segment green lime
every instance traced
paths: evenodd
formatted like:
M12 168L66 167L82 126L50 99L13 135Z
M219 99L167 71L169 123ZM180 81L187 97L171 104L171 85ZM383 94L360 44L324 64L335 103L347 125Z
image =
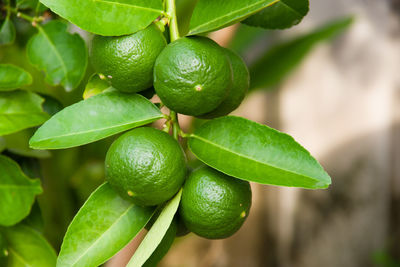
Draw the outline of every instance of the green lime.
M218 107L214 110L199 117L209 119L218 117L226 115L230 113L236 109L240 105L244 98L246 94L249 87L250 79L248 68L242 58L234 52L230 50L225 48L224 50L229 59L232 68L233 78L233 84L230 91L228 95Z
M179 113L196 116L212 111L222 102L227 95L232 84L232 71L227 57L220 46L209 38L203 37L184 37L169 44L160 54L156 61L154 69L154 86L157 94L165 105L171 109Z
M104 75L110 80L113 87L124 92L138 92L151 87L153 80L153 69L155 61L157 57L166 45L166 41L160 29L156 25L152 24L145 29L130 35L113 37L108 36L95 36L92 42L91 55L91 62L96 71Z
M182 198L179 211L186 226L189 230L200 236L211 239L219 239L228 237L235 233L241 226L247 217L250 209L252 196L250 186L248 182L228 176L209 167L202 167L192 172L186 181L183 189Z
M160 204L172 198L182 185L185 179L186 171L186 161L184 153L177 141L165 132L149 127L143 127L134 129L122 135L112 144L107 153L105 162L106 168L106 178L113 187L124 197L131 199L133 203L143 206L151 206Z

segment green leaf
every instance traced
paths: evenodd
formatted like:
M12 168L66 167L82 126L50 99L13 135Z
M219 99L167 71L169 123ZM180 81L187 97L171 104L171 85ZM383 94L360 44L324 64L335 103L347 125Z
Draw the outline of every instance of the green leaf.
M217 30L240 21L264 8L269 6L280 0L237 0L233 1L217 0L199 0L193 12L190 24L189 35L193 35L206 32Z
M57 262L57 267L67 266L70 267L86 267L99 266L115 254L131 241L150 219L154 211L154 207L139 207L128 201L121 198L118 193L114 191L107 182L98 188L88 199L76 215L69 227L65 236Z
M23 173L17 163L7 157L0 155L0 204L0 225L9 226L16 224L28 215L34 202L35 196L38 194L42 193L42 189L40 185L40 181L37 179L30 179Z
M179 28L179 32L181 36L185 36L188 33L189 29L190 22L193 11L198 1L199 0L176 0L176 12L178 23Z
M36 67L41 70L44 70L46 74L46 81L52 85L61 85L68 91L70 91L78 86L84 75L87 67L88 57L86 46L82 38L77 34L71 34L67 32L67 24L61 21L55 20L49 22L42 27L38 27L38 33L33 36L29 41L27 47L27 53L29 61Z
M283 29L291 27L298 24L309 11L309 0L280 0L280 1L271 6L266 8L244 20L243 23L253 26L261 27L267 29Z
M157 265L167 253L171 247L176 236L177 230L177 224L175 220L173 220L167 231L159 244L152 254L143 265L143 267L153 267L157 266Z
M264 125L262 125L240 117L229 116L216 119L205 123L189 138L189 147L196 157L208 165L228 175L241 179L258 183L282 186L299 187L312 189L323 188L327 188L331 182L331 179L318 162L300 145L290 136Z
M134 33L147 27L153 21L163 13L163 5L161 0L39 0L44 4L49 7L52 11L81 28L87 31L97 34L107 36L116 36Z
M8 245L6 240L3 234L0 231L0 266L7 266L8 256L9 254L8 249Z
M180 190L175 196L174 198L167 202L167 203L157 219L137 249L135 253L127 265L127 267L141 267L153 253L155 251L165 235L170 226L176 212L178 208L181 198L182 190Z
M8 241L8 253L9 251L8 267L19 267L23 266L32 267L54 267L56 262L56 254L54 250L41 234L35 230L25 225L20 224L13 227L4 229L3 233Z
M64 109L56 114L49 120L39 128L30 141L30 147L40 149L56 149L73 147L93 142L121 132L136 127L150 123L163 117L163 115L158 108L144 97L136 94L126 94L116 91L99 94L79 102Z
M32 129L26 129L12 134L3 136L2 138L4 139L5 145L8 151L12 152L14 154L20 155L25 157L42 158L47 158L51 156L50 152L46 150L36 150L29 148L29 140L33 134L34 130Z
M85 88L83 95L83 99L86 99L90 97L98 94L108 89L110 89L112 88L110 84L107 80L103 79L97 74L93 74L89 79L89 80Z
M31 92L18 90L19 91L7 92L0 92L0 136L12 133L31 127L41 124L49 118L49 115L43 111L41 106L43 99L37 95Z
M352 18L343 18L320 28L312 32L285 43L280 44L270 49L253 64L249 67L251 80L251 89L265 88L269 88L276 85L282 81L292 70L296 68L316 44L334 37L350 26L352 22Z
M25 86L30 85L32 82L32 76L27 72L21 68L18 67L14 65L8 64L0 64L0 91L8 91L16 89Z
M11 21L8 16L4 21L0 28L0 45L4 45L11 44L14 42L16 35L16 30L14 25L12 21Z
M48 8L42 4L37 0L17 0L16 3L17 8L21 10L22 9L31 9L35 11L35 13L40 13L46 10Z

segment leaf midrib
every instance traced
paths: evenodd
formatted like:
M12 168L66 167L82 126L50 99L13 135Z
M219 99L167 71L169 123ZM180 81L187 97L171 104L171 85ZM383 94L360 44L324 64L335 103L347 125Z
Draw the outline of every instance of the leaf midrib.
M119 216L117 220L114 221L98 238L78 257L76 261L71 264L71 266L75 266L79 261L79 260L87 254L102 238L109 230L113 228L113 226L117 224L135 205L134 204L130 204L130 206Z
M319 180L312 177L307 174L301 174L294 171L285 169L274 165L269 163L262 162L256 159L250 157L229 149L218 144L211 142L211 141L194 134L191 136L211 145L221 149L222 150L229 152L238 156L241 157L245 158L266 166L271 167L276 169L285 171L289 173L296 174L294 175L306 177L310 179L318 182ZM327 183L328 183L328 181L324 179L323 180L321 180Z
M69 80L68 71L62 57L61 56L55 45L49 37L45 31L42 27L38 27L39 30L44 36L48 41L50 44L50 46L56 55L56 56L61 62L62 68L66 78L66 82L67 82L71 81Z
M117 128L123 126L127 126L127 125L141 122L146 123L154 119L160 119L164 116L161 115L157 115L159 116L152 117L148 119L140 121L136 121L122 124L120 124L110 127L106 127L88 130L79 132L63 134L64 135L59 135L47 138L40 139L34 142L35 143L37 143L49 140L62 138L67 137L80 135L84 135L89 133L101 131L108 129L112 129Z
M208 23L201 24L196 27L192 29L191 29L189 33L192 34L197 30L209 25L215 22L216 21L223 19L223 18L231 16L232 14L239 13L244 10L249 9L254 6L258 5L265 1L260 1L248 6L246 6L233 12L220 17L219 17L207 22ZM276 3L282 1L280 0L276 0L272 2L265 7L264 8L268 7Z
M113 5L117 5L126 7L135 8L139 9L146 10L153 12L160 13L162 12L162 10L151 8L135 5L128 4L124 3L110 1L104 0L92 0L94 3L97 2Z

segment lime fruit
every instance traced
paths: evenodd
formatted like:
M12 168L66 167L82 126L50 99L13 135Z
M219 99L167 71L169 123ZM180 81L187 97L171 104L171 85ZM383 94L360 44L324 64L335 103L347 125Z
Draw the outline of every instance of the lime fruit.
M107 36L96 36L93 38L91 52L91 61L93 66L97 72L102 74L109 79L113 87L123 92L138 92L151 87L153 80L153 69L156 58L166 46L166 41L160 29L156 25L152 24L145 29L130 35L113 37Z
M186 173L186 161L184 153L177 141L165 132L149 127L142 127L130 131L122 135L112 144L107 153L105 162L106 168L106 178L110 184L124 197L131 199L133 203L143 206L151 206L160 204L172 198L182 185L184 181Z
M179 211L186 226L189 230L200 236L211 239L219 239L228 237L235 233L241 226L249 214L249 210L251 205L251 189L248 182L231 177L217 171L209 167L202 167L192 172L186 181L183 189L182 198Z
M157 94L165 105L169 108L179 113L195 116L207 113L213 110L222 102L229 92L232 82L232 71L227 57L220 46L209 38L203 37L184 37L169 44L161 53L156 61L154 69L154 86Z
M248 68L242 58L234 52L228 49L224 48L224 50L231 64L233 76L233 82L232 86L228 95L218 107L214 110L199 117L210 119L226 115L230 113L236 109L240 105L244 98L246 94L249 87L250 79Z

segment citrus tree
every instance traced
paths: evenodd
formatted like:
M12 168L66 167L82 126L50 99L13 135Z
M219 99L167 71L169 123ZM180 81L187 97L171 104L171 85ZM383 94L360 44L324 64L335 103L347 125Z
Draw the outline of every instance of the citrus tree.
M350 23L348 19L335 22L316 31L270 49L249 67L235 51L222 47L207 37L207 33L238 23L263 29L284 29L298 24L308 12L309 0L212 0L187 1L161 0L39 0L7 0L2 2L0 85L0 188L0 266L100 266L123 248L144 228L149 230L127 266L155 266L167 252L175 238L191 232L206 238L217 239L229 237L241 227L250 212L251 202L250 182L268 185L323 189L331 184L330 177L308 151L287 134L249 120L229 114L239 106L248 91L276 85L304 56L315 43L334 35ZM35 198L43 192L55 190L53 201L62 206L61 196L66 184L54 187L39 180L41 165L37 158L59 157L63 167L54 167L60 176L72 168L80 168L59 155L67 155L71 148L86 145L110 137L114 141L104 157L105 182L92 192L69 224L58 254L43 236L40 208ZM177 113L196 117L199 126L192 132L184 132L179 124ZM164 120L163 129L152 128L150 124L158 120ZM197 169L189 167L187 157L199 161ZM83 91L83 99L78 101L70 96ZM50 92L65 89L54 98ZM38 70L45 74L44 78L37 74Z

